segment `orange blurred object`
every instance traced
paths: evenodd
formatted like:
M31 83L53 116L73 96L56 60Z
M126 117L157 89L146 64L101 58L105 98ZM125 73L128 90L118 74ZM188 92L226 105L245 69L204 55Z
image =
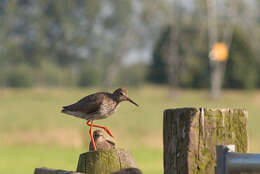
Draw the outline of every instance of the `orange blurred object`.
M215 43L212 48L210 52L209 56L211 60L220 61L226 61L228 58L228 48L226 44L225 43L217 42L219 43Z

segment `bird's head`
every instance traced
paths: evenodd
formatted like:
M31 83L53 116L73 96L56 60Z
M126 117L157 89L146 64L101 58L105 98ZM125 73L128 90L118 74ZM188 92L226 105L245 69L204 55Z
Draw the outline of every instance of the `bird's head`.
M96 139L102 136L104 136L103 132L100 130L95 130L93 133L93 138Z
M133 100L128 97L128 93L126 89L122 88L117 88L119 89L115 90L113 94L118 98L119 102L124 101L128 101L132 103L137 106L140 106L133 101Z

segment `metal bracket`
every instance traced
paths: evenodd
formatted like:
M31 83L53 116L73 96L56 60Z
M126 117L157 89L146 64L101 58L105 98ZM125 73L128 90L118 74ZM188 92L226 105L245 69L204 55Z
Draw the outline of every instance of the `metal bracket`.
M215 168L215 174L227 174L226 171L226 156L228 152L235 152L235 145L217 145L216 148L216 153L217 157L216 161L217 165Z
M217 165L215 168L215 174L228 174L245 172L250 173L260 172L260 154L246 153L241 153L235 152L235 145L217 145L216 147L217 161Z

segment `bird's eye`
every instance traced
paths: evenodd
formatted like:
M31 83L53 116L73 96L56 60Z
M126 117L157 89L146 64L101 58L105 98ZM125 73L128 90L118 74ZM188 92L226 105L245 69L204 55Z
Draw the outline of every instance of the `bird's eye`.
M121 91L120 94L120 95L124 95Z

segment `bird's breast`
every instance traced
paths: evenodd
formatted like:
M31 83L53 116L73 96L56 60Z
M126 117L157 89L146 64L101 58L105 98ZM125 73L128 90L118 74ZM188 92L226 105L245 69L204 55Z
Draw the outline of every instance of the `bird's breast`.
M108 116L112 114L118 110L119 106L120 105L115 102L111 102L113 101L109 102L106 102L102 103L100 110L101 114L105 116Z

